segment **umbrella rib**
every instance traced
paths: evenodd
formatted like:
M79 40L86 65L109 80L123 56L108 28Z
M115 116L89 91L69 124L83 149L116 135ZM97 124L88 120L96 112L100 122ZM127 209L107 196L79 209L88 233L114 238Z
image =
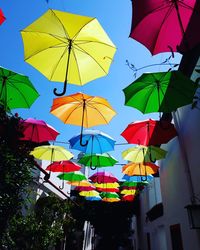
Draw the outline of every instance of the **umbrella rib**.
M50 80L52 80L54 74L60 62L64 56L66 52L67 50L68 52L68 47L66 47L61 56L57 62L54 67L54 70L52 70L52 74L51 75ZM68 54L68 56L69 56L69 55Z
M147 99L146 97L145 108L144 112L146 112L148 103L150 98L150 97L155 89L155 88L158 89L156 88L158 87L154 86L149 93Z
M68 115L66 119L65 117L65 124L66 122L75 110L83 106L80 104L82 103L78 104Z
M194 11L196 11L196 9L188 5L183 2L179 2L180 6L185 7L187 9ZM199 14L198 10L197 13Z
M103 115L96 107L92 106L89 105L89 104L87 105L91 107L89 108L95 109L100 115L104 120L106 123L107 125L109 123ZM106 106L106 105L105 104L105 106Z
M97 43L110 47L115 49L115 46L111 45L101 41L97 41L87 40L88 41L84 40L79 40L78 39L78 43L77 43L73 43L80 48L79 44L82 45L82 44L93 43ZM79 43L79 42L83 42L81 43Z
M94 18L90 20L81 27L80 28L74 36L73 36L72 40L75 40L78 35L84 27L88 25L88 24L94 20L96 19Z

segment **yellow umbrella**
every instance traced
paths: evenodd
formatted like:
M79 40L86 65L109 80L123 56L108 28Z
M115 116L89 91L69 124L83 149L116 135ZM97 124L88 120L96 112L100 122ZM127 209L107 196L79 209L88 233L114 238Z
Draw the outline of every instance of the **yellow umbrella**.
M90 127L103 124L108 124L113 117L116 113L111 106L107 100L101 97L95 96L91 96L81 93L76 93L71 95L67 96L60 97L53 100L53 104L50 112L61 120L66 124L78 125L81 126L81 133L80 142L82 146L88 145L82 143L82 137L83 127L89 128Z
M121 200L118 198L103 198L102 201L107 202L119 202Z
M130 195L135 195L137 191L138 190L129 190L125 189L121 191L121 194Z
M86 180L81 180L83 181L71 181L73 182L68 181L67 183L73 186L86 187L91 187L89 186L94 187L90 182Z
M30 155L32 155L36 158L42 160L47 160L52 161L50 162L57 161L70 160L73 156L73 154L64 148L64 147L52 145L44 145L46 146L41 146L35 147L33 151L30 152Z
M132 163L132 162L130 163L125 165L122 169L123 170L122 172L127 175L130 176L138 175L142 176L146 176L151 174L155 174L158 170L159 167L156 165L152 163Z
M113 183L94 183L94 186L98 188L116 188L120 186L119 183L115 182Z
M82 191L78 194L81 196L90 197L100 197L99 194L100 193L94 190L92 191Z
M160 159L165 158L167 151L166 151L161 148L153 146L144 146L140 145L140 146L133 147L126 150L122 152L122 157L126 160L131 161L135 163L146 162L153 162Z
M50 9L21 32L24 44L25 57L25 61L33 66L50 80L53 81L64 82L64 88L62 93L57 93L55 88L53 93L58 96L65 95L67 82L79 85L83 85L88 82L108 74L109 68L116 50L117 49L101 26L96 18L73 14Z

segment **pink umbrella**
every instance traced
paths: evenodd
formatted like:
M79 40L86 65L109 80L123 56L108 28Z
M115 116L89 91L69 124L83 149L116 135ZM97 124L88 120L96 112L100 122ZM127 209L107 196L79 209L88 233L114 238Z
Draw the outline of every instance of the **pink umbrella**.
M92 186L84 187L78 186L74 188L76 189L74 190L79 191L91 191L96 189L96 188Z
M161 52L180 51L179 47L181 44L181 52L187 51L191 49L197 45L200 41L200 32L198 32L198 23L200 23L200 5L199 1L193 0L142 0L133 0L132 5L133 9L132 26L130 34L130 37L138 41L147 47L153 55Z
M27 118L29 119L23 120L22 119L21 124L23 136L21 139L22 140L26 140L35 142L39 143L51 140L55 140L56 138L59 134L54 128L46 123L42 120L38 120L31 118Z
M89 177L89 179L93 181L93 182L104 183L110 183L117 182L118 180L114 175L110 173L105 171L106 172L98 172Z
M76 163L69 160L65 160L67 161L63 161L55 162L51 163L46 169L46 170L54 172L68 172L79 171L81 168L81 166Z

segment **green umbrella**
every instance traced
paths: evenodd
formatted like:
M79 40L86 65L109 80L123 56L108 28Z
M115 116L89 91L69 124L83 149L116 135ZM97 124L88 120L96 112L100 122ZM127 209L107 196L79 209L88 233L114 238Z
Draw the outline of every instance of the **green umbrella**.
M172 71L170 72L145 73L135 81L124 89L123 90L125 97L125 105L133 107L139 110L145 114L153 112L169 112L174 111L178 108L188 104L192 103L194 95L198 86L191 80L178 71Z
M96 167L101 167L114 166L118 161L113 157L109 154L107 153L103 153L105 154L97 154L87 155L87 154L83 156L83 157L79 159L78 163L87 166L92 167L93 165L96 169Z
M165 158L167 151L164 150L158 147L152 146L135 146L137 147L130 148L122 152L122 157L126 160L137 163L144 162L149 162Z
M100 195L102 198L119 198L119 195L117 193L113 192L101 192Z
M63 173L58 175L57 177L62 180L73 181L80 181L85 180L87 179L85 175L79 171L75 171L73 172Z
M38 97L39 95L38 93L30 81L28 77L14 72L10 70L0 67L0 104L4 106L5 110L7 110L17 108L29 108Z
M148 182L147 181L139 182L134 182L126 181L122 183L121 186L122 187L137 187L141 186L148 185Z

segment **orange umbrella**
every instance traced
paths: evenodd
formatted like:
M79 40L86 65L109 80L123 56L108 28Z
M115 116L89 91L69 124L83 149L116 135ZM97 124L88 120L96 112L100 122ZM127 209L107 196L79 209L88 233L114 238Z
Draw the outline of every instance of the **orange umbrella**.
M61 120L66 124L69 124L81 126L81 131L80 144L83 146L87 145L87 143L84 145L82 142L82 137L83 127L87 128L98 125L108 124L113 117L116 113L111 106L107 100L101 97L95 96L90 96L86 94L80 93L76 93L71 95L53 99L53 104L50 112Z
M132 163L132 162L124 166L123 167L122 169L124 174L131 176L135 175L146 176L151 174L155 174L158 170L159 167L156 165L152 163Z
M121 200L118 198L103 198L102 201L107 202L119 202Z
M89 187L90 186L94 187L90 182L86 180L81 180L83 181L68 181L67 183L73 186L85 187Z

